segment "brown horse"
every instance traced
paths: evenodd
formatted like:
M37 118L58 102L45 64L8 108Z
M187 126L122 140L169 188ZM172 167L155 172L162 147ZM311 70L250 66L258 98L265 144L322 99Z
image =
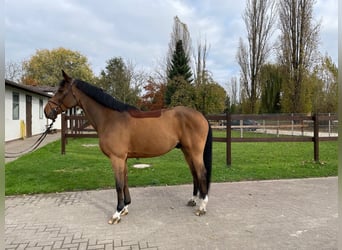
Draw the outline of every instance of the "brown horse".
M193 195L187 204L195 207L198 190L201 203L195 215L203 215L206 211L211 172L212 138L210 125L202 114L192 109L180 106L155 112L151 114L143 112L132 106L119 102L101 89L83 81L71 78L63 71L64 80L60 84L58 91L48 102L44 110L46 117L53 120L61 113L72 107L78 106L82 108L88 120L97 131L101 150L110 159L115 176L117 196L117 209L108 223L113 224L119 223L122 215L128 214L128 206L131 202L128 186L127 167L127 158L140 158L160 156L175 148L181 149L190 168L193 178Z

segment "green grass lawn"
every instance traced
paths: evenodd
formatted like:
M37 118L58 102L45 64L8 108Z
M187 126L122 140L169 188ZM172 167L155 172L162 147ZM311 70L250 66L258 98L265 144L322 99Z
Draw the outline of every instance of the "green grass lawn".
M42 193L110 188L114 188L114 177L109 159L102 154L97 145L97 139L69 139L65 155L60 155L60 141L54 142L32 153L6 164L5 168L6 188L6 195ZM329 176L337 176L337 142L320 142L320 163L313 163L313 143L296 142L284 143L274 142L276 143L232 143L232 166L228 168L225 163L225 143L213 143L213 164L212 181L217 182L251 180L294 178ZM129 159L128 163L129 173L129 186L171 185L192 183L192 177L180 150L176 149L161 157L142 159ZM136 169L131 166L137 163L146 163L151 164L152 168L142 169Z

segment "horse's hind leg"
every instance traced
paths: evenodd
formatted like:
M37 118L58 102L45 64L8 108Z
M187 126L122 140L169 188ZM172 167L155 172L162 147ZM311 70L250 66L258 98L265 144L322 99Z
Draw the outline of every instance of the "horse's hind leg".
M204 166L203 158L204 157L199 154L199 156L197 157L183 149L183 152L186 160L190 168L193 178L194 189L193 190L193 196L188 202L188 206L195 206L196 204L196 198L199 190L200 194L200 199L201 201L199 209L196 211L196 215L202 215L206 213L206 206L208 202L208 192L207 187L206 170Z
M199 190L200 194L200 205L197 211L196 210L196 215L200 216L205 214L206 212L206 208L208 201L208 189L206 173L206 169L205 169L203 160L198 160L197 163L194 163L194 167L197 175L198 181Z
M189 206L196 206L196 200L198 193L199 188L198 185L198 180L195 169L194 168L191 159L186 159L188 163L191 173L193 177L193 195L190 199L187 204Z

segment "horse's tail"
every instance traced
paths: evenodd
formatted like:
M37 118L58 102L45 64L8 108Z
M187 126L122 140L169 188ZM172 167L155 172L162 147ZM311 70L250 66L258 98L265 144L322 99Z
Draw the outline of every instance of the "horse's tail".
M212 130L210 125L208 121L208 125L209 127L207 137L205 145L203 157L204 163L206 170L207 189L209 191L211 177L212 161Z

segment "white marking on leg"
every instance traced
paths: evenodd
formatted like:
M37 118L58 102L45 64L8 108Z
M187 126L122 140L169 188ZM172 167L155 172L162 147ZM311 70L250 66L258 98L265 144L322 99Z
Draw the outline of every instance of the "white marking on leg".
M114 219L117 218L120 218L121 213L117 211L113 214L112 218Z
M122 215L123 216L128 214L128 205L127 205L120 211L120 215Z
M202 200L201 203L200 207L199 208L195 213L198 217L199 216L204 215L206 212L206 206L208 202L208 196L206 195L204 199L200 199Z
M116 211L113 215L111 219L110 219L108 223L111 224L116 224L120 222L121 218L120 216L121 212Z
M208 202L208 195L206 195L204 199L201 199L201 204L199 209L201 210L199 211L203 211L206 212L206 206Z

